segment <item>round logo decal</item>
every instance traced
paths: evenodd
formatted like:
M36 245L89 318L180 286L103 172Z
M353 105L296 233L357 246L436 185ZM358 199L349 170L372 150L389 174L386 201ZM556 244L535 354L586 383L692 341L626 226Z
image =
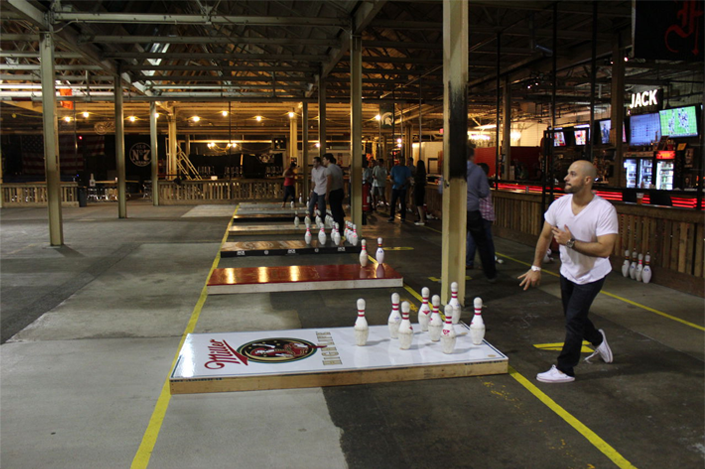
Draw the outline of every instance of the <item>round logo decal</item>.
M238 348L238 352L246 357L251 361L263 363L278 363L289 362L304 359L315 354L318 348L322 348L325 346L317 346L311 342L302 339L286 338L268 338L266 339L258 340L247 343Z
M151 149L149 145L141 142L137 143L130 148L129 155L130 159L135 166L143 167L149 165L151 161Z

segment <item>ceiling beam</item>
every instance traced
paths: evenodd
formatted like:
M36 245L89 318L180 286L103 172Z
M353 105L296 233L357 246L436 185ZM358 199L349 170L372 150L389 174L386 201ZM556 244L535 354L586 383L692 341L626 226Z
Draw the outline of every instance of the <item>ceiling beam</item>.
M207 26L214 24L253 26L295 26L308 27L312 26L323 27L336 27L343 28L349 25L347 19L338 17L289 17L267 16L242 16L171 14L114 13L93 13L55 12L53 16L55 21L77 22L84 23L122 23L171 24L191 24Z
M243 44L266 45L292 45L292 40L289 38L268 38L233 36L229 37L211 36L207 37L199 36L147 36L115 35L94 35L82 34L79 38L79 43L123 44L148 43L175 44L231 44L236 45ZM332 39L296 39L295 45L309 46L332 47L337 45L339 41Z

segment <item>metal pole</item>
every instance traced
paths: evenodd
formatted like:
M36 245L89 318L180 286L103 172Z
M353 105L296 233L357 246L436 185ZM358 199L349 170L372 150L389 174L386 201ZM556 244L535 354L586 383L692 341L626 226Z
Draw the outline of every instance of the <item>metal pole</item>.
M304 101L302 104L302 152L303 184L304 201L306 201L310 193L308 170L309 164L309 148L308 119L309 121L308 112L308 102Z
M496 117L495 140L495 173L494 177L495 181L495 187L496 187L499 179L500 161L500 125L501 99L502 97L500 72L501 46L501 33L498 31L496 39Z
M51 246L60 246L64 244L63 235L61 197L61 189L58 144L58 128L56 108L56 100L54 62L54 40L52 32L45 32L40 34L40 64L42 87L42 94L44 147L49 219L49 234Z
M552 75L551 120L552 138L550 144L550 156L548 172L548 181L550 185L549 194L549 206L554 199L554 190L555 186L554 181L554 159L555 149L554 140L556 121L556 106L557 84L557 57L558 53L557 48L558 9L557 3L556 3L553 4L553 39L552 44L553 48L552 61Z
M597 74L597 66L596 62L597 50L598 13L598 2L593 0L593 13L592 36L591 77L590 108L590 125L588 133L589 139L588 147L589 149L589 160L594 162L594 143L595 137L594 133L595 107L596 80Z
M116 142L115 146L118 190L118 214L119 218L127 218L126 200L125 167L124 130L123 97L123 93L121 75L121 66L119 63L115 77L114 93L115 107L115 119L116 129L115 134Z
M326 131L326 82L325 78L321 76L319 82L319 155L322 157L326 152L326 138L327 140Z
M153 205L158 207L159 203L158 169L158 138L157 115L156 102L150 102L150 135L151 157L151 180Z

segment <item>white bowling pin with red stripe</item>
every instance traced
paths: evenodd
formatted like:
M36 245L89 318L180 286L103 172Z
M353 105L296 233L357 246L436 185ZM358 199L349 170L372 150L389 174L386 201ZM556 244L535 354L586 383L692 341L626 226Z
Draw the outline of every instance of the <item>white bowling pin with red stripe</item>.
M354 327L355 341L357 346L365 346L369 335L369 328L368 323L366 319L365 314L366 303L364 299L358 299L357 302L358 315Z
M470 333L472 341L474 345L478 345L482 344L484 338L485 332L485 327L483 319L481 314L483 305L482 299L478 297L474 299L474 316L471 323L470 328Z
M443 325L440 315L439 309L440 305L440 295L433 295L432 300L432 311L431 318L429 324L429 334L431 341L436 342L440 341L441 332Z
M402 321L400 313L399 308L400 297L398 293L393 293L391 296L392 308L391 312L388 318L388 325L391 339L398 339L399 327Z
M443 353L448 354L453 353L456 343L457 339L452 320L452 315L455 308L449 304L445 308L445 321L440 338L442 346Z
M431 310L428 304L429 300L430 290L426 287L422 287L422 304L418 311L418 322L420 326L422 332L428 331L429 324L430 320Z
M413 328L409 318L410 306L409 302L405 301L401 303L401 309L402 319L399 328L398 332L399 342L400 349L404 350L408 350L410 348L413 338Z

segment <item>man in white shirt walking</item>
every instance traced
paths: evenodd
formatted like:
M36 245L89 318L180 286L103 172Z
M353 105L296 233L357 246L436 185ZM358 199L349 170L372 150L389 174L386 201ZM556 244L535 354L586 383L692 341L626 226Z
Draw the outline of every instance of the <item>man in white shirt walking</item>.
M311 219L314 219L316 215L314 209L317 203L322 218L325 218L326 212L326 202L327 180L325 167L322 166L320 157L313 157L313 167L311 173L312 188L309 197L308 211Z
M536 246L533 264L527 272L518 277L525 291L531 286L539 286L541 278L541 262L553 237L559 245L561 261L560 278L561 293L566 325L566 333L564 345L555 365L549 371L537 374L537 380L548 383L574 382L574 368L579 362L583 339L589 341L596 349L586 360L597 356L608 364L614 360L604 332L596 329L588 317L590 306L602 287L605 277L612 269L609 259L618 236L618 220L616 212L611 203L594 194L592 188L596 175L596 169L590 161L579 160L571 165L565 178L565 195L551 204L545 215L545 222Z

